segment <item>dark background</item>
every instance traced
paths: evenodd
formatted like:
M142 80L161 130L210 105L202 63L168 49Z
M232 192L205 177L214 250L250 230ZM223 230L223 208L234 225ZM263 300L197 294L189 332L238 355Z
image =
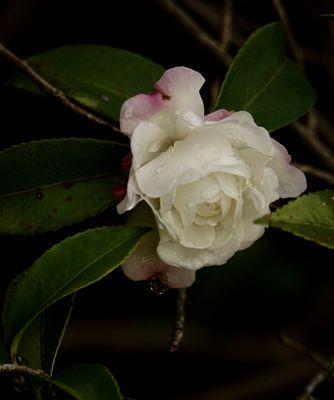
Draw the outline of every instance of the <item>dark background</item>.
M120 270L93 286L78 294L73 317L57 362L57 369L72 362L99 363L108 366L119 382L125 396L139 400L291 400L301 394L306 384L318 369L309 359L280 344L276 337L285 332L329 359L334 352L334 283L333 252L278 230L271 230L251 248L238 254L223 267L200 270L196 283L189 291L184 345L177 354L169 354L168 345L177 294L172 290L161 296L151 293L148 282L136 283L127 280ZM138 52L167 67L185 65L200 71L209 81L203 95L209 103L212 83L224 77L226 70L208 51L197 43L184 28L153 1L83 1L0 0L0 39L19 55L25 57L62 45L77 44L106 44ZM37 97L5 86L0 88L0 118L1 148L38 138L71 136L107 138L111 135L110 131L88 123L51 100ZM328 66L328 58L333 57L333 31L330 27L334 22L320 17L321 13L334 12L333 1L314 1L284 1L299 42L311 55L307 62L307 73L319 96L317 105L330 121L333 107L333 77ZM0 293L2 298L8 282L29 265L50 246L66 236L89 226L114 222L114 211L110 210L89 221L57 233L34 237L0 237L1 263ZM241 42L259 26L277 19L271 1L239 0L233 2L235 14L234 30ZM285 145L297 161L322 166L322 162L301 140L290 127L274 132L274 137ZM181 2L185 8L199 4L210 14L209 21L198 15L192 14L203 27L217 37L222 5L220 1L188 1ZM319 388L319 400L334 399L334 385L328 381ZM309 178L309 191L330 186L321 180ZM13 399L15 394L6 391L3 379L0 399ZM10 68L0 60L1 81L5 79ZM233 55L238 47L235 43L230 50Z

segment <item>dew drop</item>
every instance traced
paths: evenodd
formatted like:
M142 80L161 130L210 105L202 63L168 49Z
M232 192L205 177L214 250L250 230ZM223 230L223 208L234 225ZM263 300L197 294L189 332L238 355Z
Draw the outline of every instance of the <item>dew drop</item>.
M162 295L166 293L170 288L170 287L163 283L159 278L155 277L150 280L149 285L151 292L156 295Z
M158 167L160 168L157 168L156 172L159 173L162 171L162 167Z
M148 151L154 153L152 152L156 152L158 151L160 147L159 145L159 141L157 140L155 141L153 141L150 146L149 145Z
M110 100L110 98L106 95L102 95L101 98L104 102L108 103Z
M129 107L125 110L124 117L128 119L128 118L132 118L134 109L133 107Z

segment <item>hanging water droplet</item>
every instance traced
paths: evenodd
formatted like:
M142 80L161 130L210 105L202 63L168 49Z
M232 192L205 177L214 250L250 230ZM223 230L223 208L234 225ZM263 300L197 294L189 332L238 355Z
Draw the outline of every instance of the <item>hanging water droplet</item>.
M151 292L156 295L161 295L166 293L170 288L170 287L164 284L159 278L155 277L150 280L149 285Z

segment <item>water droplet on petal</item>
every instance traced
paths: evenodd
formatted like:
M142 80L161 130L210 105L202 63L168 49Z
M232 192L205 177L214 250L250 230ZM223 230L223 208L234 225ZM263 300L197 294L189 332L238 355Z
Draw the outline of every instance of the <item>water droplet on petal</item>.
M150 146L149 145L148 151L154 153L152 152L157 152L159 150L160 146L160 144L158 140L154 141L153 141Z
M128 118L132 118L134 109L133 107L130 107L126 108L126 109L124 113L124 117L128 119Z

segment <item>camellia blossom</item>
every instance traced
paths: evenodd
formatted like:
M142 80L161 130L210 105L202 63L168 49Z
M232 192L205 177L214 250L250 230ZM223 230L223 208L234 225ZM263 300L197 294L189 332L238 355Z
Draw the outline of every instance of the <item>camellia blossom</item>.
M145 224L157 227L156 231L149 234L123 267L125 274L135 281L157 277L171 287L186 287L191 285L195 278L195 271L205 266L222 265L238 251L247 248L264 233L264 226L253 224L255 220L270 212L269 204L280 198L296 197L306 189L306 179L302 172L290 164L290 157L285 148L269 136L265 128L257 126L250 114L246 111L230 112L221 109L205 116L203 102L199 92L204 82L202 75L186 67L178 67L167 70L156 84L154 93L134 96L125 102L121 110L120 129L131 138L132 163L128 180L126 197L117 205L119 214L131 210L141 201L145 202L156 222ZM143 216L146 211L142 206L135 214Z

